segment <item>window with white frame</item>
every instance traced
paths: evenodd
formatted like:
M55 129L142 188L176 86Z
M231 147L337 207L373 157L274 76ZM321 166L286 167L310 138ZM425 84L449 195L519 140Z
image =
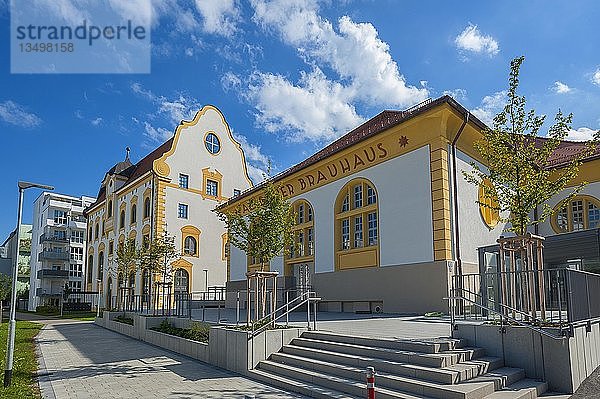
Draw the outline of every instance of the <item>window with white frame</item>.
M182 188L186 189L188 188L189 176L185 174L179 174L179 187Z
M208 179L206 181L206 194L210 196L217 197L218 195L218 182Z
M83 243L84 241L84 234L83 230L73 230L75 231L71 231L71 237L70 241L73 243Z
M83 248L81 247L71 247L70 252L70 259L78 262L82 262L83 260Z
M188 205L186 204L180 204L182 203L178 204L178 218L187 219L188 217Z
M54 210L54 223L59 224L66 224L67 222L67 212L60 210Z

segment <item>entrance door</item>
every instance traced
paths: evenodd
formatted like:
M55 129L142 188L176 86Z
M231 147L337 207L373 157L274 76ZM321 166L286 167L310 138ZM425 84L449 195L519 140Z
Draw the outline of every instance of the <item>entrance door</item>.
M296 282L296 289L300 292L305 292L312 289L312 280L314 272L314 262L308 262L306 263L302 263L294 264L293 267L292 272Z

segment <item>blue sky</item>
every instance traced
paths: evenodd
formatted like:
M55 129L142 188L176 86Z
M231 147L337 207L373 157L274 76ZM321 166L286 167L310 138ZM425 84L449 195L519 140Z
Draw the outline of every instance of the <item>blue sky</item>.
M10 73L10 14L8 0L0 0L0 134L4 148L0 166L3 174L0 202L0 241L15 226L18 179L54 185L59 193L95 196L105 171L124 157L125 147L130 146L134 163L172 135L179 120L188 119L205 103L219 106L246 151L252 177L257 179L271 158L275 173L291 166L383 109L404 109L429 97L450 94L485 121L501 107L511 58L525 54L521 90L533 108L552 117L558 108L575 114L571 139L584 139L600 126L600 37L597 32L600 9L595 1L560 2L556 1L449 2L433 1L339 1L294 0L284 1L242 0L150 1L130 0L152 18L152 61L150 74L58 74L14 75ZM39 3L52 3L57 13L86 1L39 0ZM24 222L32 221L31 205L38 193L28 192L25 199Z

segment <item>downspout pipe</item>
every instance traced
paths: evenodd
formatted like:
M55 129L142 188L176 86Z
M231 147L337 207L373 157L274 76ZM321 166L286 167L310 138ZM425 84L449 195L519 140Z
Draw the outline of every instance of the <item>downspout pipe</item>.
M452 170L453 174L452 178L454 207L454 219L455 251L456 267L455 274L462 276L462 260L460 250L460 238L459 217L458 198L457 177L456 144L469 120L470 112L466 111L463 122L456 134L451 144L452 164Z

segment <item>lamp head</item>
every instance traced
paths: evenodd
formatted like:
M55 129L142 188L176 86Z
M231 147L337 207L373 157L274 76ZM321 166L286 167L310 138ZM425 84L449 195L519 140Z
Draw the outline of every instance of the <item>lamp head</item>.
M18 182L18 186L20 189L37 188L38 188L46 190L54 190L54 187L52 186L34 183L30 182L20 181Z

